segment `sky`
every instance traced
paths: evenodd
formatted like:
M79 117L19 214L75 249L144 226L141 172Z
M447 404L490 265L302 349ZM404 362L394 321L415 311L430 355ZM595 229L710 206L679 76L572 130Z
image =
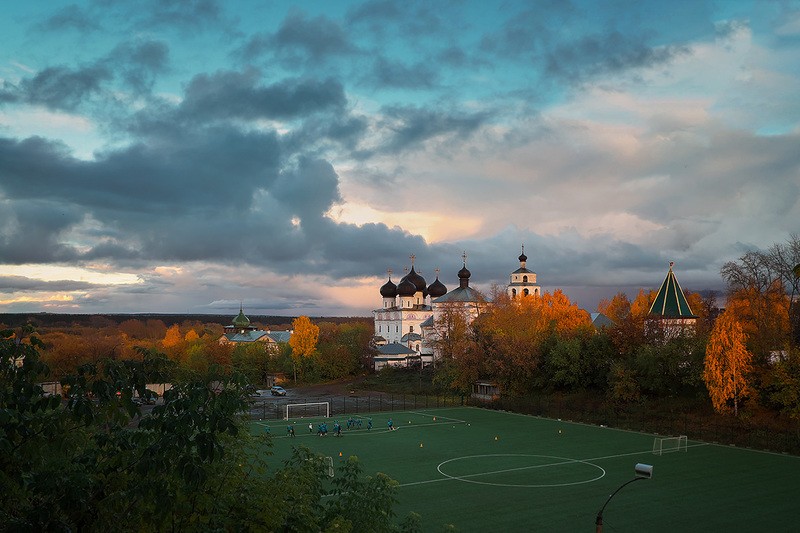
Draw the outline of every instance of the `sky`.
M544 291L562 290L587 311L619 291L659 288L671 260L683 289L725 291L719 268L750 250L764 249L800 231L800 1L609 0L447 1L96 0L83 2L37 1L4 3L0 26L0 312L107 313L237 313L240 305L252 315L367 316L382 304L378 290L392 269L395 283L412 264L430 284L436 276L452 290L465 253L473 287L484 290L507 283L523 247Z

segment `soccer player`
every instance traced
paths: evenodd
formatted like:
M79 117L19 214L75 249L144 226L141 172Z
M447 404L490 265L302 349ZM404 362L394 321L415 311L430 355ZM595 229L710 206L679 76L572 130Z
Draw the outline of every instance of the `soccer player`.
M290 425L287 426L287 435L293 437L295 437L295 433L294 426L290 424Z
M368 431L371 430L373 425L372 420L370 417L368 420L367 429Z
M391 431L394 430L393 422L391 418L390 418L387 423L388 429L389 430Z
M309 429L309 433L313 433L313 427L312 423L309 423L308 427Z
M341 435L341 425L337 422L339 421L335 421L334 424L334 430L335 436L340 437Z

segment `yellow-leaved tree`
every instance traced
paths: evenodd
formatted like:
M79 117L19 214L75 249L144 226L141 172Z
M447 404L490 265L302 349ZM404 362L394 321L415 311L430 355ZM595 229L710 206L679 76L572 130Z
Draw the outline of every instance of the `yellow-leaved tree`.
M749 393L749 386L748 381L752 368L752 355L746 347L747 336L744 332L741 324L731 310L727 310L717 319L710 336L706 351L703 378L706 384L714 409L718 412L726 412L732 410L727 403L732 399L734 416L738 416L738 407L741 398Z
M183 337L180 331L178 324L174 324L169 328L167 330L162 343L165 348L173 348L179 345L183 341Z
M297 367L305 357L310 357L315 351L317 346L320 328L312 322L307 316L300 316L292 322L293 332L289 340L289 344L292 350L292 355L294 370L294 376L295 382L297 377Z

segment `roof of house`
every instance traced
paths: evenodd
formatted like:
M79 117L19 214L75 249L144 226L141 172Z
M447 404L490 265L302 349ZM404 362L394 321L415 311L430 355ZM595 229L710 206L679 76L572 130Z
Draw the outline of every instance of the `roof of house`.
M377 351L383 356L412 355L418 355L414 350L410 349L404 345L395 342L393 343L389 343L385 345L377 347Z
M661 286L651 307L649 313L650 316L669 318L697 318L692 312L674 273L673 274L672 267L674 263L670 262L670 267L665 279Z
M590 314L592 323L595 328L600 329L604 327L613 327L616 323L607 316L602 313L595 312Z
M459 302L467 303L468 302L483 302L484 300L479 292L467 286L468 287L459 287L436 299L432 302L438 303Z
M246 330L242 332L227 333L224 335L230 342L239 343L244 343L260 341L265 342L272 341L278 343L285 343L289 341L292 333L291 331L278 331L250 330Z

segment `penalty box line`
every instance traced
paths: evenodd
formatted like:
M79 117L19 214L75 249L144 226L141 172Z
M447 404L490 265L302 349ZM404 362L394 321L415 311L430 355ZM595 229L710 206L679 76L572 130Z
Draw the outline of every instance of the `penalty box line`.
M431 419L436 418L440 418L449 423L452 422L462 423L466 423L466 420L463 420L440 415L427 413L410 411L406 411L407 413L420 416L431 418Z

